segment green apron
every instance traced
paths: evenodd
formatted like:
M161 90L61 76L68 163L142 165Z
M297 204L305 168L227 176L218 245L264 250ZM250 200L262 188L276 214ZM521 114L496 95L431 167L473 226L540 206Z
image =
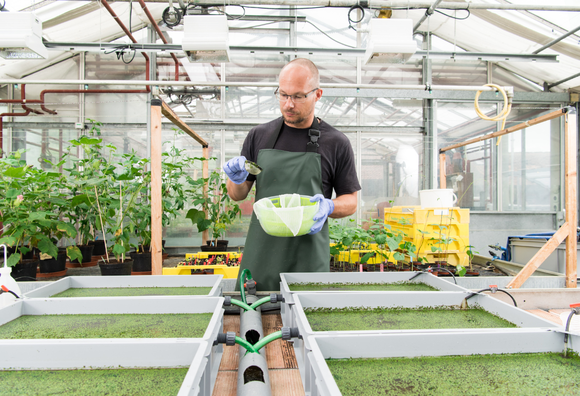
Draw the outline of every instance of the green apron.
M246 268L250 270L253 278L257 283L257 291L280 291L280 272L328 272L330 260L328 222L325 223L321 231L313 235L306 235L295 237L277 237L266 234L261 227L255 213L253 213L244 249L240 272ZM273 148L283 126L283 121L280 117L280 123L276 127L277 131L272 137L265 148L259 151L257 163L263 170L256 178L256 200L277 195L294 193L312 196L323 193L321 169L321 156L317 152L318 144L317 140L320 135L316 118L309 132L310 140L304 152L289 152Z

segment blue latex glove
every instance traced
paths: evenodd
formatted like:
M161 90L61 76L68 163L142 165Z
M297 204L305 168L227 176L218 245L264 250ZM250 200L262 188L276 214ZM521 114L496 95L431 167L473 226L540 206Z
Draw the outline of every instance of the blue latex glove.
M246 179L249 174L245 168L245 164L246 158L243 156L238 156L228 161L224 164L223 169L231 181L236 184L241 184L246 181Z
M310 235L320 232L327 218L334 210L334 203L331 199L327 199L321 194L317 194L311 198L309 202L319 202L319 209L317 213L313 216L313 220L317 222L311 227L309 234Z

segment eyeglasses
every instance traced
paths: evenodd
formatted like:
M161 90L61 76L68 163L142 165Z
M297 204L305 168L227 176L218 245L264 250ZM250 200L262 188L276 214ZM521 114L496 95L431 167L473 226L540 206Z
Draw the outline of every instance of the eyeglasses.
M285 103L289 98L291 99L293 103L301 103L305 102L308 96L319 89L320 88L316 88L303 95L289 95L282 93L279 92L279 88L277 88L274 94L277 99L278 100L283 103Z

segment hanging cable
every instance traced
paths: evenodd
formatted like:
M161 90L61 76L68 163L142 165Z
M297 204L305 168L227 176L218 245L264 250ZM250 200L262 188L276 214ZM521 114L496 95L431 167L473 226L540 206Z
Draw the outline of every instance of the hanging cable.
M354 30L356 33L357 29L352 25L359 23L363 20L365 16L365 12L363 7L358 4L354 5L349 8L347 16L349 24L349 28ZM359 10L361 11L361 15L360 19L356 20L356 21L351 18L351 12L354 10Z
M483 91L477 91L475 98L474 105L475 110L478 116L482 119L489 121L502 121L502 125L500 130L503 130L505 127L506 120L511 110L513 94L511 92L507 93L502 87L495 84L485 84L484 86L492 87L502 94L504 101L504 106L501 112L497 115L493 117L489 117L484 114L479 107L478 99L480 95ZM496 145L500 145L499 144L501 140L501 135L497 141Z
M463 11L467 11L467 15L464 17L460 17L452 16L443 12L439 10L435 9L434 11L447 17L452 19L459 20L464 20L468 19L471 14L469 10L467 9Z

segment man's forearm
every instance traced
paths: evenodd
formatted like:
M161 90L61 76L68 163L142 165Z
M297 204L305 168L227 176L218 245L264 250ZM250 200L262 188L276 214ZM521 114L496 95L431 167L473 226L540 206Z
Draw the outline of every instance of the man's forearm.
M342 195L337 197L333 199L334 207L334 211L328 217L335 218L341 218L349 216L356 212L357 204L357 196L358 192L353 192L355 193Z
M246 181L240 184L236 184L232 182L229 178L226 183L228 194L231 199L235 201L240 201L246 198L251 189L253 185L253 181Z

